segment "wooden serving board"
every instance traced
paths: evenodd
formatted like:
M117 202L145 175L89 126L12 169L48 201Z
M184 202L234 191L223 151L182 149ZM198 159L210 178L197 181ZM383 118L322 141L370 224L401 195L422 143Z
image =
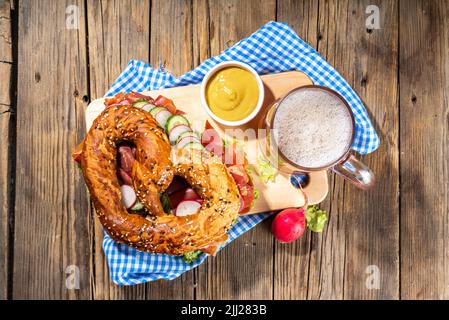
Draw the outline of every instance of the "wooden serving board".
M264 183L255 172L252 176L254 184L260 195L253 208L248 214L252 214L276 210L293 207L299 207L304 205L304 198L302 193L291 185L289 175L281 173L277 175L274 182ZM192 124L194 130L203 131L207 119L222 135L225 128L209 117L202 107L200 99L200 85L192 85L188 86L142 92L155 98L159 95L162 95L173 100L177 108L187 113L186 116ZM257 125L260 117L263 113L263 109L268 107L271 103L294 88L313 83L304 73L294 71L261 76L265 87L265 98L263 108L257 117L247 124L241 127L241 129L254 128L257 132ZM318 171L310 174L310 182L304 190L308 196L309 204L315 204L320 202L326 197L328 190L327 171ZM89 128L96 117L101 113L104 108L104 98L93 100L86 109L86 127ZM244 148L247 153L248 162L257 170L257 165L258 153L247 150L258 150L257 145L258 143L256 139L251 139L244 143Z

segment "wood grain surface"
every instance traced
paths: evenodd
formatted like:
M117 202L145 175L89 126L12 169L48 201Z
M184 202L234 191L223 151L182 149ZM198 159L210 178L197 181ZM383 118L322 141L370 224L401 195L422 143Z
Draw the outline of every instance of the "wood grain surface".
M0 298L92 299L412 299L449 298L449 169L449 5L447 0L424 1L414 0L318 0L221 1L217 0L34 0L0 0L0 211ZM269 230L271 221L267 221L238 238L216 257L173 281L160 281L132 287L120 287L112 283L101 247L102 231L92 212L86 189L76 165L70 160L70 152L85 134L84 111L89 101L103 95L130 59L139 59L178 75L187 71L253 32L270 19L286 22L340 72L364 101L381 139L379 151L361 158L377 173L378 185L371 193L360 191L331 174L329 196L320 206L329 212L329 223L322 234L307 234L294 244L284 245L275 242ZM366 29L367 8L370 4L379 7L380 29ZM68 5L76 5L80 13L78 29L67 29ZM66 282L73 272L70 266L77 266L80 275L79 289L67 289ZM379 275L379 283L371 282L373 273Z
M10 234L9 219L10 221L10 194L11 190L10 167L10 127L12 108L11 86L12 72L12 65L13 61L12 54L11 14L11 7L12 5L10 1L0 1L0 73L2 76L0 83L0 299L8 299L8 286L9 282L8 269L10 246L9 240Z
M104 1L88 0L86 11L88 26L88 49L90 86L89 99L103 96L108 89L110 85L125 67L130 59L139 59L147 61L149 56L150 8L150 1ZM94 223L94 236L93 247L86 248L93 259L94 268L92 276L93 284L93 299L145 299L145 286L136 287L120 288L110 280L107 264L101 247L102 243L103 233L101 225L97 219L93 219Z
M401 189L401 279L402 297L408 299L449 299L449 294L449 223L448 219L449 209L449 174L448 170L449 148L449 102L448 98L449 86L449 6L447 1L409 1L401 3L399 21L401 25L399 73L400 81L400 157ZM416 13L412 17L409 12Z
M383 182L369 193L361 191L339 178L332 177L330 181L330 194L321 206L329 212L328 226L322 235L313 235L296 242L294 246L276 245L276 266L286 272L276 272L275 290L279 299L303 298L316 299L344 299L397 298L399 294L398 285L398 151L397 62L397 23L396 19L397 9L395 2L383 1L380 6L384 28L370 32L362 27L357 28L351 27L355 25L363 26L365 18L363 14L366 7L372 3L364 2L344 1L319 3L319 11L315 1L305 2L285 1L278 3L278 19L290 23L298 33L320 52L347 80L359 94L374 119L380 119L383 124L374 123L382 139L381 152L365 157L364 160ZM368 290L364 280L370 275L371 265L379 268L381 277L379 290ZM392 84L388 93L382 91L382 80ZM302 17L298 19L292 12L302 11ZM377 54L382 54L383 59L371 59ZM383 52L378 53L379 47L383 47ZM368 205L376 202L376 206ZM324 16L320 12L326 12Z
M91 298L90 272L91 268L89 213L88 197L77 165L71 161L70 153L73 147L82 137L85 127L81 120L85 103L82 98L87 92L86 34L84 19L80 19L79 30L66 29L66 7L74 2L84 12L84 1L63 3L59 1L19 1L19 29L17 103L17 150L15 206L14 255L12 296L17 299L34 299ZM79 270L79 290L68 290L66 286L67 270L72 274ZM47 19L50 15L56 19Z

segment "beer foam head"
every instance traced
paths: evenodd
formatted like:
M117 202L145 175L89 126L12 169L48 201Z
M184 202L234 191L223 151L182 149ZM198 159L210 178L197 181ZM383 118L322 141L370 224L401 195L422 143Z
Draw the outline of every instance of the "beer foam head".
M295 91L288 95L279 106L274 117L273 129L276 131L275 140L280 152L290 161L302 167L311 168L317 168L329 166L338 160L345 154L352 139L352 118L343 101L336 96L325 90L318 88L309 88Z

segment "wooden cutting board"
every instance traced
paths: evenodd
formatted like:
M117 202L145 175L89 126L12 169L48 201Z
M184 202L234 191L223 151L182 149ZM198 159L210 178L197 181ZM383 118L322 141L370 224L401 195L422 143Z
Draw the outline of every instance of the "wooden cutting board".
M302 193L291 185L289 175L279 173L276 177L274 182L264 183L257 174L253 174L253 182L260 195L253 208L248 214L252 214L292 207L299 207L304 205L304 198ZM173 100L177 108L187 113L186 116L191 122L195 130L200 131L204 130L204 125L207 119L218 130L222 133L224 128L209 117L202 107L200 99L200 85L192 85L188 86L142 92L155 98L159 95L162 95ZM304 73L294 71L261 76L265 87L265 99L263 108L267 108L273 101L295 88L313 83ZM326 197L328 190L327 171L318 171L310 174L310 182L304 190L307 193L310 204L315 204L320 202ZM93 121L101 112L104 108L104 97L91 102L87 108L86 113L86 127L89 129ZM256 152L248 151L247 157L250 164L254 164L255 170L257 172L257 162L258 156ZM244 146L245 150L257 150L257 139L250 139ZM253 128L257 130L258 117L246 125L241 127L242 129ZM259 114L263 115L263 109Z

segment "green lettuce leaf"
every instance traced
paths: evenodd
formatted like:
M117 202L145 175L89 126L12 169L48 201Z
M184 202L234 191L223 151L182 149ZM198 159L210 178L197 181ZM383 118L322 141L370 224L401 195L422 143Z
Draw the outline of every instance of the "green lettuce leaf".
M254 199L251 205L251 209L253 209L255 205L256 200L259 199L260 195L259 190L255 189L254 190Z
M162 206L164 210L164 212L171 214L172 212L171 206L170 204L170 200L167 194L165 193L161 193L160 195L160 199Z
M187 252L189 253L184 254L182 258L184 262L191 263L199 258L203 253L201 251L197 250L198 251Z
M311 231L316 232L322 232L327 221L328 220L326 211L320 209L315 205L311 205L313 206L308 206L306 210L306 218L307 226Z
M266 183L270 181L274 182L275 178L277 174L277 170L270 165L270 163L261 157L258 160L258 173L262 180Z
M260 195L260 193L258 189L255 189L254 192L254 198L255 200L259 199Z
M223 140L223 144L225 148L233 147L235 145L238 149L242 149L244 146L244 142L240 140L238 140L235 136L229 137L230 136L225 136L221 139Z
M253 168L251 164L247 164L249 165L246 165L245 169L249 177L252 178L253 172Z

